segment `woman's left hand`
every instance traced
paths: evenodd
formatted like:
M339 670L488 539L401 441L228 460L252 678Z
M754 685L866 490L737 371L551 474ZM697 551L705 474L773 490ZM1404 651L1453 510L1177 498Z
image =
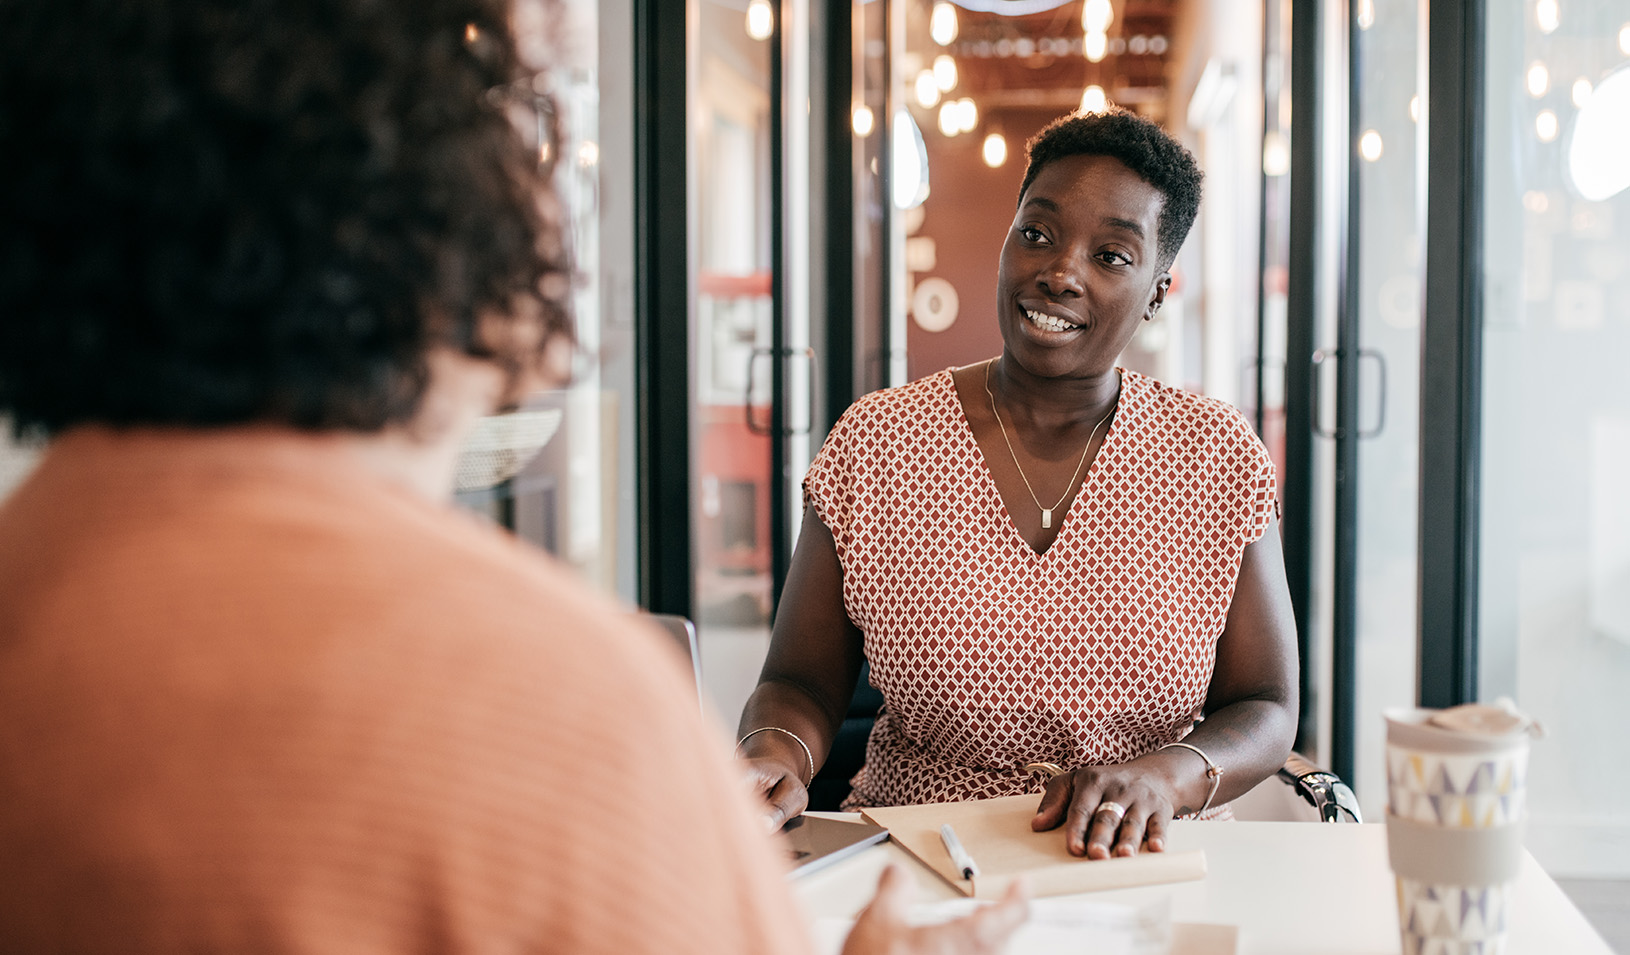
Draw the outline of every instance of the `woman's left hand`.
M1050 780L1031 826L1036 831L1052 830L1063 824L1067 850L1073 855L1096 859L1136 855L1141 847L1153 852L1164 851L1167 827L1174 816L1173 787L1150 765L1135 762L1080 767Z

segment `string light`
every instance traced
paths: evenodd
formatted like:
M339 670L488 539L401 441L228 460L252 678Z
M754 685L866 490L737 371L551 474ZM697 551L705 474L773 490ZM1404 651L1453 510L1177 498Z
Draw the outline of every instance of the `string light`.
M1538 138L1543 142L1549 143L1557 137L1559 130L1559 122L1555 113L1548 109L1542 111L1536 116L1535 127Z
M930 18L930 36L939 46L947 46L956 39L959 31L958 19L954 5L946 0L937 0L933 6Z
M750 0L746 14L746 31L752 39L762 41L767 39L774 33L774 12L769 0Z
M1383 140L1378 131L1371 129L1365 131L1362 135L1359 142L1359 151L1362 158L1369 162L1375 162L1382 156L1384 148Z
M940 54L934 58L932 69L935 82L940 91L948 92L956 87L958 80L958 74L956 62L950 55Z
M1113 10L1110 0L1086 0L1082 9L1082 28L1088 33L1106 33L1113 19Z
M871 109L863 104L854 108L852 112L852 127L855 134L860 137L867 137L875 129L875 117Z
M1532 97L1537 98L1543 97L1549 88L1549 74L1544 62L1535 60L1529 67L1526 74L1526 87Z
M1005 138L1002 134L993 132L987 135L982 146L982 159L989 168L997 168L1003 165L1007 158L1008 150Z
M1084 35L1083 44L1084 53L1089 62L1097 63L1103 60L1107 52L1107 35L1100 32L1090 32Z
M1580 76L1571 86L1571 101L1576 108L1582 108L1590 98L1593 88L1591 82L1586 78Z
M914 82L914 92L919 105L926 109L930 109L940 102L940 89L931 70L924 69L919 72Z
M1537 0L1535 8L1537 24L1542 32L1548 34L1554 32L1560 25L1560 12L1557 0Z

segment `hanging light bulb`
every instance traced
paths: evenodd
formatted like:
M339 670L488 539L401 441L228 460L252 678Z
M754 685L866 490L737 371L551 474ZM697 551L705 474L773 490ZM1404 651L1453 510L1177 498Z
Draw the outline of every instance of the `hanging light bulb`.
M1003 165L1006 161L1008 150L1005 138L1002 134L993 132L987 135L982 146L982 159L989 168L997 168Z
M958 132L971 132L978 126L978 112L975 102L970 98L963 98L956 101Z
M1537 0L1535 7L1536 18L1537 24L1542 32L1548 34L1553 32L1560 26L1560 13L1558 0Z
M1085 113L1096 113L1105 111L1107 107L1107 95L1101 86L1094 84L1088 86L1084 91L1078 112Z
M1548 109L1542 111L1536 116L1535 125L1537 137L1543 142L1549 143L1556 139L1559 132L1559 120L1554 112Z
M875 126L875 117L872 110L868 106L860 105L854 108L852 112L852 127L855 134L860 137L866 137L872 132Z
M752 39L761 41L767 39L772 35L774 28L774 16L773 9L769 0L750 0L746 14L746 31Z
M956 62L950 55L940 54L934 58L932 69L936 84L941 92L948 92L956 87L958 80L958 74Z
M1531 96L1535 98L1543 97L1549 88L1549 76L1547 67L1543 62L1535 60L1528 69L1526 75L1526 87Z
M1106 33L1113 19L1113 10L1110 0L1088 0L1083 4L1081 21L1083 29L1088 33Z
M959 111L956 102L948 100L941 104L938 114L938 127L942 134L948 137L954 137L960 133Z
M1593 88L1589 79L1580 76L1571 86L1571 100L1575 107L1582 108L1590 98Z
M914 94L919 105L926 109L930 109L940 102L940 89L931 70L924 69L919 72L913 84Z
M1375 162L1382 156L1384 144L1378 131L1372 129L1364 131L1359 142L1359 151L1362 158L1369 162Z
M938 0L934 4L930 18L930 36L939 46L947 46L956 39L959 29L955 6L947 0Z
M1107 52L1108 42L1106 34L1101 32L1088 32L1083 38L1083 51L1089 62L1097 63L1103 60Z

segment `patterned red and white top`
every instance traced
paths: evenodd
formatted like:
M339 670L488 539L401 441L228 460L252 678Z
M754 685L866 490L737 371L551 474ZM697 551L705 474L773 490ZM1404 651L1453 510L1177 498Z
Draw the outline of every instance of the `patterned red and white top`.
M1123 369L1118 413L1051 547L1038 555L1014 527L964 414L949 370L859 399L836 423L805 477L804 491L833 536L842 567L845 609L863 634L873 682L886 700L845 808L985 798L1040 791L1042 780L1019 769L1033 760L1078 765L1126 761L1186 735L1202 709L1245 546L1263 535L1276 510L1272 460L1241 414L1227 405Z

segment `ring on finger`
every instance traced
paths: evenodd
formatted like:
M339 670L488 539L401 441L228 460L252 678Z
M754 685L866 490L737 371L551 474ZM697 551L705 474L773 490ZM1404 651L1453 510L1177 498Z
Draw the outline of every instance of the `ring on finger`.
M1127 811L1126 807L1117 802L1110 800L1105 800L1098 805L1093 814L1095 816L1104 813L1112 813L1117 823L1124 817Z

